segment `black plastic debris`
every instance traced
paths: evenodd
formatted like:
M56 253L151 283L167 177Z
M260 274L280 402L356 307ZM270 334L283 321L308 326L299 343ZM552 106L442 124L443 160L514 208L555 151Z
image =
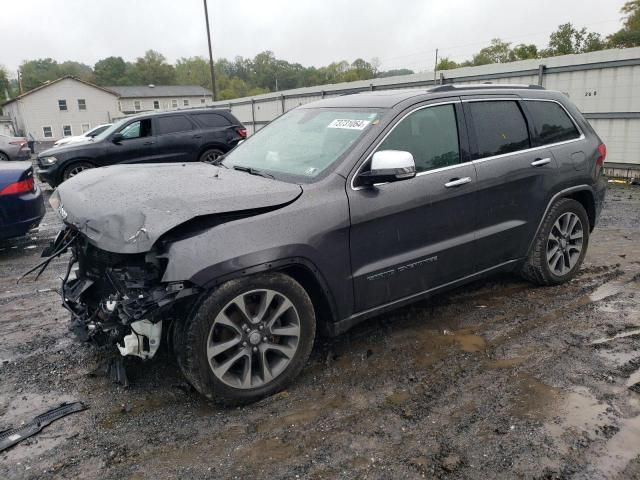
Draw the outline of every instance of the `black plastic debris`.
M0 432L0 452L5 450L11 447L25 439L30 437L41 431L45 427L51 423L70 414L88 409L84 403L79 401L71 403L64 403L57 407L42 414L37 416L30 422L20 427Z

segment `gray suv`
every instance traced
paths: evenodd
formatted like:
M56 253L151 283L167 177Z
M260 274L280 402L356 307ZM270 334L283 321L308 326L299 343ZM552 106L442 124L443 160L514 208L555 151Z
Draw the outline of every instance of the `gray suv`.
M370 317L497 272L514 271L543 286L566 282L578 272L603 203L606 183L602 168L607 150L587 121L565 95L533 86L445 85L423 90L369 92L321 100L286 113L226 155L217 165L198 163L123 165L90 170L62 184L51 197L51 203L67 224L48 252L49 259L70 249L72 258L62 288L63 305L70 311L74 327L84 338L116 345L122 355L152 358L163 343L170 345L186 378L201 393L222 404L251 402L282 389L301 372L319 331L334 336Z

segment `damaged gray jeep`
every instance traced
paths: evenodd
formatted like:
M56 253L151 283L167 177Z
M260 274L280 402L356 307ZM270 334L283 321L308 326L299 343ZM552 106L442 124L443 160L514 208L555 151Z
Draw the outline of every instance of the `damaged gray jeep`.
M59 186L49 200L66 225L48 251L46 261L70 250L70 262L61 288L63 303L83 337L102 344L114 344L122 355L151 359L163 343L171 347L186 378L201 393L220 403L249 403L284 388L302 369L309 356L318 330L334 336L367 318L499 271L516 271L541 285L557 284L571 279L580 267L603 202L606 183L602 173L606 149L580 112L561 94L534 87L486 86L442 86L431 89L367 93L338 97L302 106L280 117L237 147L216 165L191 163L119 165L85 171Z

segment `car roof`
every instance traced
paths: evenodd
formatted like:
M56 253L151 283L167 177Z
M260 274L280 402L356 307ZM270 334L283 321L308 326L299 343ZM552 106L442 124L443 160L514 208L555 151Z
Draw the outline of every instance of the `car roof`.
M190 108L178 109L169 111L155 112L143 112L125 117L128 121L130 119L143 118L147 118L170 115L173 114L183 114L206 113L211 113L222 114L226 116L232 116L228 108L222 108L200 107L197 108Z
M324 99L301 106L300 108L311 108L324 107L333 108L342 107L365 108L391 108L404 101L416 97L427 96L435 98L444 97L449 97L453 95L517 94L521 94L525 90L529 92L533 91L538 92L545 89L537 85L503 84L477 84L461 85L449 84L447 85L440 85L428 88L420 88L374 91L349 94Z

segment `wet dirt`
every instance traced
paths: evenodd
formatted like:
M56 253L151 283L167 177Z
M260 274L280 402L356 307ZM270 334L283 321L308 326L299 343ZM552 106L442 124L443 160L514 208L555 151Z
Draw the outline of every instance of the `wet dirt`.
M0 479L98 478L103 479L206 478L546 478L640 478L640 187L612 186L599 225L591 237L586 261L576 278L563 286L540 288L509 274L481 281L374 319L335 339L319 339L308 365L290 389L247 407L225 409L205 401L187 385L171 357L163 351L151 362L129 362L131 385L127 390L94 372L112 353L75 342L67 330L67 316L55 293L67 259L57 260L36 284L30 280L15 285L15 278L38 261L41 250L58 231L59 223L50 210L39 230L28 237L0 245L0 431L15 426L64 401L83 400L90 409L53 423L37 435L0 455Z

